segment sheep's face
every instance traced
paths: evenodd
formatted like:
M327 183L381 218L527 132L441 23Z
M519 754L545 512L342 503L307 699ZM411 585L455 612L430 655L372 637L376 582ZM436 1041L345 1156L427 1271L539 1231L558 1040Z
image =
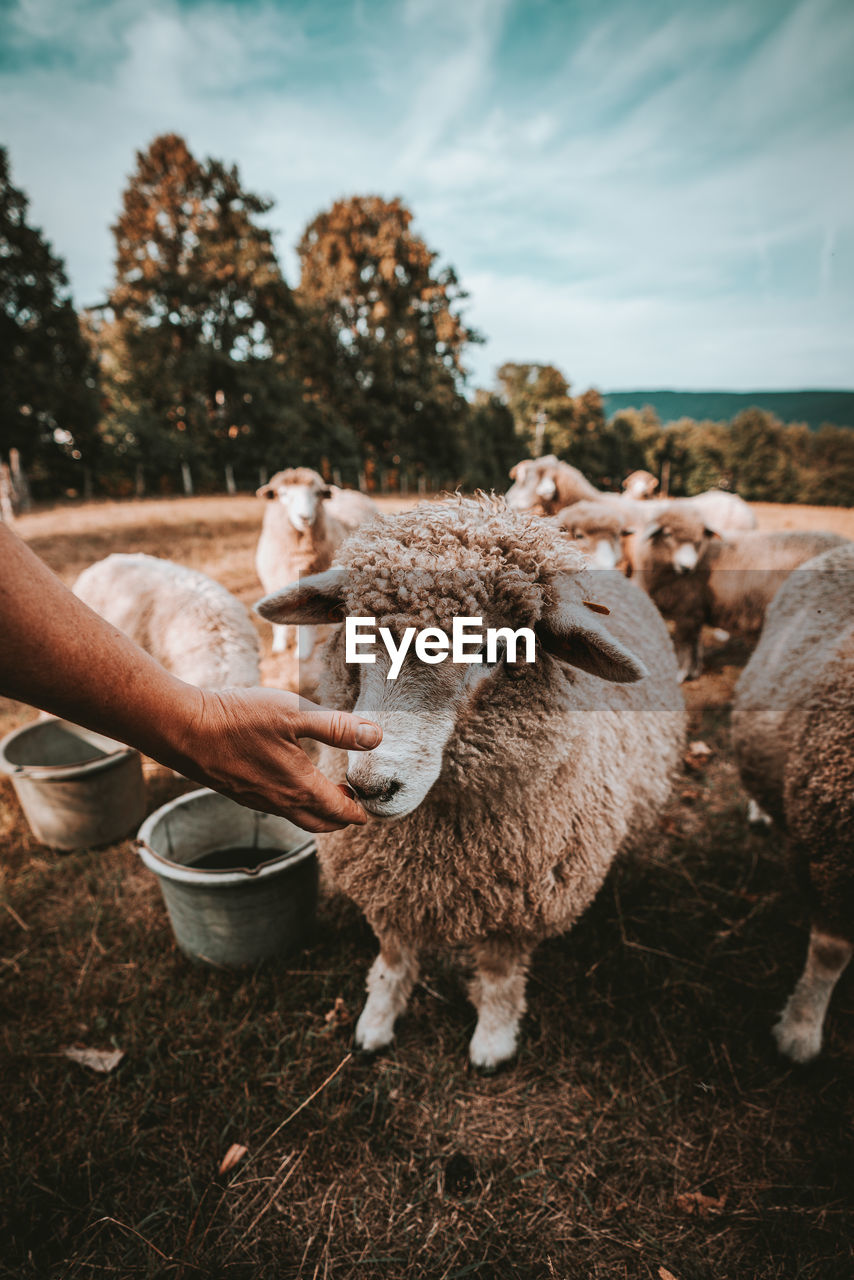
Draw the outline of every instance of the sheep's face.
M645 529L642 540L643 559L659 568L670 568L676 574L688 574L697 569L703 559L710 540L720 535L697 522L671 521L664 515Z
M599 532L577 531L572 535L580 549L586 553L595 569L612 570L617 568L622 558L622 548L620 536Z
M331 496L331 491L319 475L307 469L300 468L278 473L270 482L257 491L259 496L278 503L285 508L288 521L297 533L304 534L314 527L321 503Z
M352 689L346 700L356 714L382 726L383 741L371 752L351 752L346 776L362 804L373 816L392 819L408 815L421 804L442 773L447 746L460 722L476 712L475 701L489 696L493 707L501 705L502 682L526 677L529 671L524 644L518 646L513 663L500 643L492 653L480 652L481 662L425 662L409 649L393 680L389 678L393 662L384 643L373 646L374 662L345 662L345 637L340 631L332 641L328 661ZM543 607L539 616L488 616L489 598L484 599L483 628L528 628L535 633L534 663L550 661L547 655L606 680L624 683L643 678L645 667L611 635L601 615L608 613L585 596L596 590L591 576L581 570L553 579L533 592ZM281 624L313 624L335 620L362 600L357 590L348 606L348 571L334 569L306 578L265 598L255 607L267 620ZM418 595L426 577L422 570L420 580L398 584L395 609L385 616L388 630L398 649L406 628L425 628L425 617L418 607L426 599L435 599L428 575L425 595ZM442 597L443 617L464 615L448 597ZM434 628L450 640L451 625L445 620ZM390 590L389 581L379 589Z
M461 708L484 675L472 676L473 667L456 666L447 660L438 666L426 666L413 656L407 656L396 680L387 680L390 663L386 654L378 651L376 664L360 668L358 697L353 712L382 726L383 739L379 747L370 752L349 752L347 778L364 807L375 816L385 818L403 817L421 804L441 774L445 749L454 731Z
M546 458L524 460L513 467L509 477L515 481L506 494L505 499L509 507L515 510L535 513L550 510L558 497L557 485L555 477L556 458L550 455Z
M555 524L587 557L594 569L613 570L618 568L624 560L623 540L631 535L633 530L625 526L621 517L603 503L582 501L562 510L554 520Z
M651 498L658 487L658 479L648 471L634 471L623 482L623 488L627 496L638 501Z
M601 570L614 570L619 566L623 558L622 538L632 531L619 529L588 527L583 524L570 521L561 525L568 537L572 539L577 547L586 554L593 568Z

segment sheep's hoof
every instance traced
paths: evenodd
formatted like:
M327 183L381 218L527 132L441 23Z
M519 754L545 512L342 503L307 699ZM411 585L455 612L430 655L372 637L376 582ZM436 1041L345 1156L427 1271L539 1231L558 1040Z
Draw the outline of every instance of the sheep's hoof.
M822 1044L822 1027L813 1021L790 1015L787 1007L772 1030L779 1051L791 1060L800 1064L807 1063L819 1055Z
M754 826L770 827L772 824L772 818L751 798L748 803L747 820L749 825Z
M469 1057L471 1065L481 1074L494 1074L503 1066L509 1064L515 1058L517 1050L517 1026L512 1026L486 1032L477 1027L469 1046Z
M378 1055L393 1044L394 1035L393 1023L391 1027L386 1022L367 1016L364 1010L356 1025L353 1040L354 1050L365 1057L373 1057Z

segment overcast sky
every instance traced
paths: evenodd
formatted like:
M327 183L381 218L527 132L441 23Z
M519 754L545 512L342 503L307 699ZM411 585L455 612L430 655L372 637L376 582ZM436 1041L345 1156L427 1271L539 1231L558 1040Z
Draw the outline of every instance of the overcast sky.
M111 225L135 151L166 130L183 133L194 152L238 162L245 184L277 201L271 217L287 279L296 284L294 245L309 219L339 196L363 192L405 198L427 243L456 268L471 297L467 318L489 338L469 359L476 384L489 385L496 366L507 359L556 362L577 387L770 389L854 386L854 4L840 0L470 0L0 0L0 140L9 146L14 179L31 197L31 215L66 261L76 303L85 306L103 299L112 271Z

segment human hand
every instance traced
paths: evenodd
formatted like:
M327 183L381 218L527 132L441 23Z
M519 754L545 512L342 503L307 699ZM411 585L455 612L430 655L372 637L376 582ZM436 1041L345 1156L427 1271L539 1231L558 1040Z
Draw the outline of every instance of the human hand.
M179 761L172 765L184 775L214 789L251 808L284 816L309 832L327 832L366 822L366 812L351 798L350 793L332 783L311 762L297 741L305 736L342 749L369 750L377 746L383 737L380 727L349 713L321 707L291 693L270 689L194 690L199 699L178 738Z

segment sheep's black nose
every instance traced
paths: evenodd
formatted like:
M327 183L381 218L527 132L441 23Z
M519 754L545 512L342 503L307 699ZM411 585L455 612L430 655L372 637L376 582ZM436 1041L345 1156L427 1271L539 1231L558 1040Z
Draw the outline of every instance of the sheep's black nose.
M372 785L361 784L354 781L348 773L347 782L355 794L357 799L363 802L374 802L385 803L392 799L401 789L402 783L395 779L381 779Z

